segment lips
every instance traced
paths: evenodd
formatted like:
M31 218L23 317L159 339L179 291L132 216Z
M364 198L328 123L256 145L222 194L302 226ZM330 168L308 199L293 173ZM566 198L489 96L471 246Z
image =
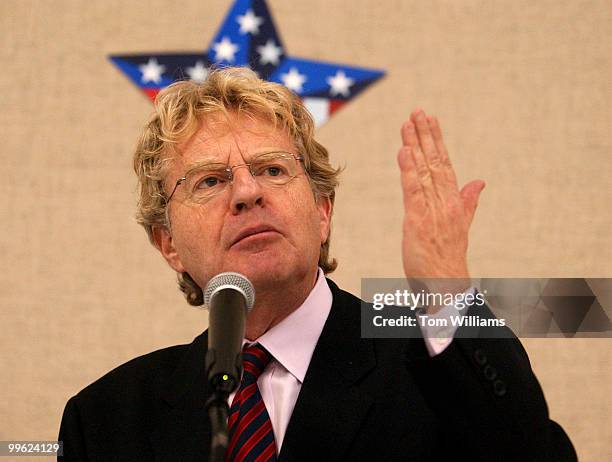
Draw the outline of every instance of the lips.
M274 232L278 233L278 230L273 227L269 225L258 225L243 229L236 237L231 244L232 246L236 244L247 237L261 233L268 232Z

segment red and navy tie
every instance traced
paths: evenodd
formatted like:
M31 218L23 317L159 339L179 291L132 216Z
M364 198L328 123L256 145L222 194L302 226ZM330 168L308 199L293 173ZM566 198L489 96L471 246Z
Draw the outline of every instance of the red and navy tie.
M276 461L276 445L270 418L257 385L257 380L271 359L271 355L261 345L257 344L246 348L243 352L243 364L244 370L240 386L233 400L228 421L228 427L229 443L226 454L226 461L231 462L261 462Z

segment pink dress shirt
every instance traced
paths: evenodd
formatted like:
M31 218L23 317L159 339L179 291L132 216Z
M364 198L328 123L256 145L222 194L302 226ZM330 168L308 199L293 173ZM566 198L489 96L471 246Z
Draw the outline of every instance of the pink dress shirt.
M283 320L261 336L254 342L244 340L242 344L251 343L259 343L271 353L273 358L259 378L257 383L272 424L278 452L280 451L288 424L293 411L313 353L331 309L332 301L332 293L326 281L323 271L319 269L318 279L313 289L302 305ZM451 341L454 331L443 333L447 336L441 338L433 332L423 330L427 349L431 357L442 352ZM448 310L455 308L446 306L437 313L436 317L448 316ZM232 403L235 393L231 393L228 402Z

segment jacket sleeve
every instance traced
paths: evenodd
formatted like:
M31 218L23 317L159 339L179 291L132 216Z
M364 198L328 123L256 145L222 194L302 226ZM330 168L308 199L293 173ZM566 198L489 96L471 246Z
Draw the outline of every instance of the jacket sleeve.
M58 438L63 444L63 455L58 457L58 461L63 461L67 462L76 461L84 461L88 460L86 455L85 442L80 414L76 401L76 397L72 397L67 403L63 414Z
M473 460L574 462L577 457L571 442L561 427L549 418L548 408L541 388L533 372L527 355L519 340L506 327L504 338L488 338L487 332L465 332L460 328L449 346L440 354L431 358L422 355L418 358L409 359L408 364L425 398L443 424L444 440L449 441L455 454L470 454ZM469 312L484 317L493 317L485 305L480 313Z

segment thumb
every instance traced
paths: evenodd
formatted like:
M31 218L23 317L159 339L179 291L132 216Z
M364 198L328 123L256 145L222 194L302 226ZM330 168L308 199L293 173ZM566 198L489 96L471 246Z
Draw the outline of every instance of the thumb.
M460 197L462 198L468 221L468 225L470 225L473 219L478 203L479 197L482 191L486 185L484 181L480 180L475 180L470 182L463 187L460 192Z

